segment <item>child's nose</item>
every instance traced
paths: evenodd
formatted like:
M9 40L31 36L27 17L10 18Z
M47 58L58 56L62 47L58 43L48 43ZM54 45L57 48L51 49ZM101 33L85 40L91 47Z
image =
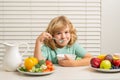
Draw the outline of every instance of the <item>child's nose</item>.
M67 37L66 36L64 33L60 36L63 38Z

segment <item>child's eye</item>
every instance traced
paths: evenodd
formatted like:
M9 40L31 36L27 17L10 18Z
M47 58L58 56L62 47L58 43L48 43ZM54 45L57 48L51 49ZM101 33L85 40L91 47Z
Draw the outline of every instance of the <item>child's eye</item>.
M62 33L58 32L57 35L58 35Z
M70 32L66 31L65 34L66 32L66 34Z

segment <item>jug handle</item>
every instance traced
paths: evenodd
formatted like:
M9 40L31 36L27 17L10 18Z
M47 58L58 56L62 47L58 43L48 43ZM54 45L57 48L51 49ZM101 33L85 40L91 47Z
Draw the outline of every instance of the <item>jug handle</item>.
M21 54L23 57L23 54L27 53L27 52L29 49L29 45L27 43L23 42L22 42L18 44L21 45L26 45L27 49L22 53Z

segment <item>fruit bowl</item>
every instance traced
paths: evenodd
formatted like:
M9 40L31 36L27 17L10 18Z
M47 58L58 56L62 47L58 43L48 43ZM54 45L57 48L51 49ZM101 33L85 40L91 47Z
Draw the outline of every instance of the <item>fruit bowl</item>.
M109 73L114 72L120 72L120 69L108 69L110 70L106 69L95 68L91 66L90 67L91 69L101 72L105 72Z
M120 58L115 56L111 54L103 54L99 55L95 57L93 57L90 61L90 68L92 68L94 70L102 72L119 72L120 70Z

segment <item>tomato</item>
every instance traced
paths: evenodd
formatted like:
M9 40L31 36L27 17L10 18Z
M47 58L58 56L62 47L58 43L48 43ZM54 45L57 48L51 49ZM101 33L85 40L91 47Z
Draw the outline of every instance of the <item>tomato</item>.
M28 71L32 69L32 67L36 65L37 63L38 65L38 59L34 57L29 57L24 60L24 65L25 67Z
M51 70L50 71L54 70L54 66L52 65L47 65L47 69Z
M48 69L43 70L43 72L50 72L50 69L46 68Z
M50 71L54 70L54 68L53 64L50 60L46 60L46 64L47 68L45 71Z
M52 66L53 64L50 60L46 60L45 64L46 62L46 65L48 65Z

